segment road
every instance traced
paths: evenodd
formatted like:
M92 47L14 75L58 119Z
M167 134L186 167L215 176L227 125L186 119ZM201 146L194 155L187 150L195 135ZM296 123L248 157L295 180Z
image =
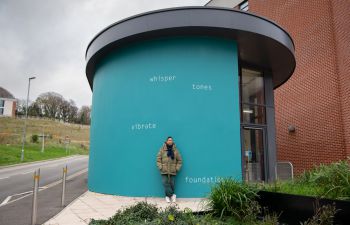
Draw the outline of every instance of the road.
M0 207L0 225L30 225L32 217L32 207L33 195L27 195L25 197L7 204ZM38 205L37 218L36 225L42 224L50 219L62 210L61 204L62 186L62 182L57 184L49 187L38 192ZM87 191L87 172L82 171L70 177L68 175L66 184L65 205L67 205Z
M83 170L87 170L88 164L88 156L74 156L72 157L55 160L17 166L4 168L0 169L0 207L1 207L19 198L23 197L32 191L33 185L33 174L36 169L40 168L40 180L39 187L43 189L47 188L49 184L59 180L62 178L62 169L66 164L68 167L68 176Z

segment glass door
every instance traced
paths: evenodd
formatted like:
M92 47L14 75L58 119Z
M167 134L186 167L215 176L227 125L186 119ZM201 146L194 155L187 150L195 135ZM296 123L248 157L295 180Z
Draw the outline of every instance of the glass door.
M265 168L265 127L252 127L242 126L242 141L243 145L242 148L243 174L245 181L250 182L260 182L265 181L265 173L266 175Z

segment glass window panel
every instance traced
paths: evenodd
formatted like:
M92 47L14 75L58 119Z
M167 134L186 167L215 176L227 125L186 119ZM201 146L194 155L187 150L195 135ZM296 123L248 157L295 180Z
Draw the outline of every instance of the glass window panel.
M264 137L262 129L251 129L243 128L243 136L244 140L243 144L244 164L244 172L246 181L265 181L265 173L264 146Z
M248 11L249 9L249 5L248 1L244 1L239 5L239 9L243 11Z
M242 116L241 118L243 123L260 124L266 124L265 108L264 106L252 105L246 104L242 104Z
M265 104L264 91L264 81L262 72L248 69L242 68L242 78L241 84L242 98L241 102L244 103L248 103L264 105Z

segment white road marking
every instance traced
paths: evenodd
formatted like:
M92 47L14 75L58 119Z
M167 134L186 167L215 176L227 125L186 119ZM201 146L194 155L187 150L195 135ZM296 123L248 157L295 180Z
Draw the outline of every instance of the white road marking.
M9 198L5 204L1 203L0 206L1 207L7 204L9 204L13 202L15 202L24 198L31 195L33 191L27 191L25 192L24 192L12 195L7 197L8 199L10 196L10 199ZM62 179L60 179L56 181L44 186L39 187L39 190L37 191L41 191L54 186L60 183L62 183ZM66 177L67 181L73 179L73 178L78 176L88 171L88 168L86 168L82 170L68 176ZM11 197L19 196L20 195L24 195L11 201L8 201L12 198ZM23 194L27 194L25 195Z
M41 165L43 166L37 165L36 168L32 168L31 171L22 172L18 171L17 173L11 174L11 176L1 177L0 176L0 180L9 178L13 176L24 175L31 173L34 173L34 170L32 169L42 168L40 169L46 168L50 168L65 167L65 165L66 165L70 166L72 162L77 161L86 160L86 157L81 157L77 156L79 157L72 157L72 158L67 160L68 159L62 159L58 162L56 164L52 164L49 162L45 162L45 164ZM68 161L66 162L62 162L62 160L66 160ZM0 171L1 172L3 172L5 169L1 170ZM4 175L6 175L5 173Z
M59 165L53 165L49 166L45 166L44 168L51 168L61 166Z
M30 173L33 173L35 171L29 171L21 173L22 175Z
M25 192L24 192L12 195L12 197L13 197L26 194L34 192L32 191L27 191Z
M8 196L0 205L0 207L3 205L7 204L7 203L11 198L13 196Z
M47 165L51 165L53 164L51 163L66 164L73 161L84 160L88 159L88 156L82 155L76 155L74 156L73 156L62 158L51 160L46 161L42 162L38 161L39 162L34 162L22 165L21 164L15 165L8 167L2 168L2 166L0 166L0 172L15 171L13 170L24 169L29 169L35 167L44 167Z

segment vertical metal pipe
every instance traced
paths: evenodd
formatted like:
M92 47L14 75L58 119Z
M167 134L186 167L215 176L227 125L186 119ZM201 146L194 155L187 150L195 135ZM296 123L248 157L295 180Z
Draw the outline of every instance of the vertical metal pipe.
M35 171L34 174L34 179L33 196L32 214L32 219L31 224L34 225L36 224L37 216L37 198L39 186L40 172L40 168Z
M24 125L23 130L22 142L21 157L21 163L24 159L24 146L26 138L26 126L28 114L28 105L29 97L30 83L31 79L29 77L28 84L27 96L26 103L26 109Z
M42 145L41 152L43 153L44 152L45 144L45 135L44 130L43 128L42 135Z
M64 169L63 167L62 185L62 192L61 203L61 207L64 207L65 197L66 182L67 168L67 164Z

